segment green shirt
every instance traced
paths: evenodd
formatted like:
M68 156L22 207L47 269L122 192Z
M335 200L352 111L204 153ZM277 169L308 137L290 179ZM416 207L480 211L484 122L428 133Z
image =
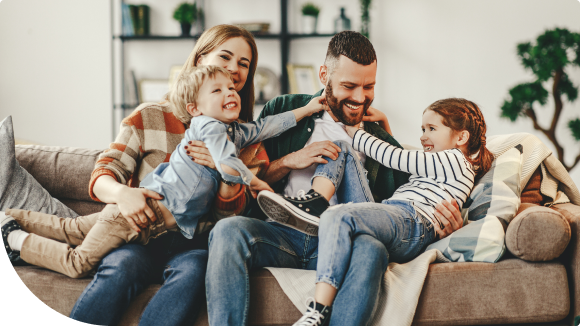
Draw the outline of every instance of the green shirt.
M268 139L263 142L270 161L274 161L300 149L304 148L314 129L315 124L315 120L322 117L323 112L319 112L298 122L296 126L274 138ZM390 198L398 187L408 182L409 174L400 171L387 168L368 156L365 163L365 168L368 172L369 185L374 198L375 202L381 202L382 200ZM259 118L271 115L278 114L299 108L308 104L312 98L321 95L322 89L314 95L294 94L278 96L267 103L260 114ZM372 135L393 145L402 148L400 144L389 134L376 123L364 122L364 129ZM273 190L277 193L282 193L288 181L288 174L272 186Z

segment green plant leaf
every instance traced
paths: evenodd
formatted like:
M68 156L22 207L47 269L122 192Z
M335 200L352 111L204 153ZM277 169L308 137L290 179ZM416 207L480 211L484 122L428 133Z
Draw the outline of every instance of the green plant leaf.
M572 134L576 141L580 141L580 119L578 118L574 120L570 120L568 123L568 126L572 133Z
M311 2L304 3L301 9L303 15L308 16L312 16L316 17L319 15L320 9L320 8Z
M574 85L573 84L568 77L568 75L564 73L560 81L559 86L560 93L567 96L567 97L570 102L574 102L577 99L578 95L578 88Z
M182 2L184 3L179 4L177 8L175 10L173 16L174 19L181 23L192 23L196 21L197 17L197 7L195 3L192 4L187 2Z
M533 83L526 83L517 85L508 91L511 99L505 100L501 108L501 117L508 118L513 122L517 120L518 117L524 115L525 110L533 108L533 104L537 102L542 105L546 104L548 95L548 91L545 90L540 81L537 81Z

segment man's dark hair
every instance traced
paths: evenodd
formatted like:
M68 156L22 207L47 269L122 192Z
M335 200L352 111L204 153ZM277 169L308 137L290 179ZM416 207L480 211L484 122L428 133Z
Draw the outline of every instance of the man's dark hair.
M350 31L345 31L338 33L330 40L326 56L325 63L331 75L341 54L342 55L357 63L366 66L378 60L373 46L367 38L358 32Z

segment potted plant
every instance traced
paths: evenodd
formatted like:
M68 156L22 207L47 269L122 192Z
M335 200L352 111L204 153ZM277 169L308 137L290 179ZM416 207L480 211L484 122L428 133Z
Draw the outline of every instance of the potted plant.
M361 34L368 38L369 38L369 31L370 19L369 10L372 0L359 0L361 8Z
M306 2L302 7L301 12L302 10L303 34L315 34L317 25L317 19L321 8L310 2Z
M196 22L197 16L197 8L195 3L182 2L174 11L173 18L181 24L182 36L189 36L190 34L192 23Z

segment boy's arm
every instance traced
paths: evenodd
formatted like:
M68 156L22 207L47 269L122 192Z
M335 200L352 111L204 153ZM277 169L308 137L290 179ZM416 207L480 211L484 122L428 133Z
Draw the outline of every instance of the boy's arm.
M323 97L319 96L312 99L306 106L279 114L266 116L256 121L240 124L239 127L242 131L239 140L236 140L237 145L241 148L264 140L278 136L289 129L296 126L296 123L304 118L327 108L323 101Z

